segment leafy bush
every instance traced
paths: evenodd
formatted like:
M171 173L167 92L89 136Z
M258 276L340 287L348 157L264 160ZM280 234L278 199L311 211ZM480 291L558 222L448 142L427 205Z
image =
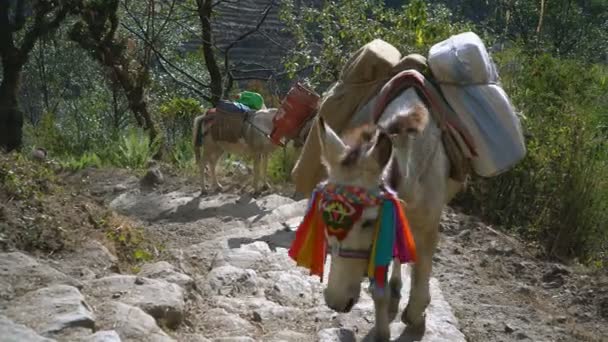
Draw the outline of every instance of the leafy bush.
M605 118L607 82L608 73L604 67L586 65L582 62L559 60L549 56L529 57L517 50L512 50L495 55L501 67L504 86L517 106L524 112L523 125L526 131L528 154L524 161L511 171L491 179L475 179L461 200L469 208L506 227L514 227L527 236L536 238L543 244L550 255L567 258L579 257L586 261L598 259L608 246L608 184L605 177L608 172L608 146L606 141ZM591 72L580 73L583 69Z
M53 185L56 181L55 174L49 165L45 163L34 163L27 159L24 155L17 153L12 153L8 154L0 153L0 188L4 193L8 197L20 200L34 200L46 193L53 192Z
M102 167L104 163L102 161L98 154L94 152L86 152L78 157L70 156L66 157L61 163L63 167L69 170L76 171L91 167L97 168Z
M134 128L130 129L120 137L118 145L112 150L108 152L109 158L114 166L136 169L144 168L148 162L155 154L158 150L160 144L157 140L151 143L148 135L140 129Z
M170 151L171 163L177 167L178 169L183 171L194 172L195 168L194 156L194 152L191 139L188 137L183 137L177 141L177 142Z
M269 179L273 182L279 183L289 181L291 176L291 172L299 156L299 151L289 144L286 148L277 150L273 153L271 155L268 162L268 170L267 170Z
M195 117L201 113L202 111L200 102L191 98L185 98L175 97L159 106L160 117L168 139L169 144L172 146L176 144L184 137L190 139L192 128L192 123Z
M353 0L325 1L321 8L296 8L295 1L282 1L280 17L294 37L296 48L285 60L285 67L292 78L301 70L312 69L309 82L314 86L322 86L337 80L340 72L352 53L364 45L377 38L382 39L393 45L404 54L416 52L421 53L439 40L447 38L452 34L469 28L468 24L454 21L449 10L444 5L428 5L424 0L412 0L400 8L391 8L386 6L384 1L374 0Z

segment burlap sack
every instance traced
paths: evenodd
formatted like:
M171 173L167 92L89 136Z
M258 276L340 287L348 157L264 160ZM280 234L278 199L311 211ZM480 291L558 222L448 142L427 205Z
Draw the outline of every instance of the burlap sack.
M401 61L401 54L394 46L380 39L376 39L356 51L343 68L339 81L333 84L321 99L319 107L319 114L334 131L341 133L354 113L371 99L390 76L394 68ZM317 131L313 129L309 134L303 147L302 152L292 171L292 176L297 191L306 195L310 194L318 182L324 178L325 174L324 170L321 166L319 139Z

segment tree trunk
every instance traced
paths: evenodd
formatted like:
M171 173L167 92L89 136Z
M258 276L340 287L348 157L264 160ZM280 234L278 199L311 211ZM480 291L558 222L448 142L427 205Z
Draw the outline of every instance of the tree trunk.
M18 105L17 95L20 78L23 65L18 63L11 62L10 59L3 60L3 78L0 87L0 148L8 152L20 149L22 141L23 114Z
M199 18L201 23L202 33L202 44L205 62L207 68L210 76L211 100L214 107L223 96L222 75L213 50L213 40L211 24L211 19L213 8L213 0L197 0Z

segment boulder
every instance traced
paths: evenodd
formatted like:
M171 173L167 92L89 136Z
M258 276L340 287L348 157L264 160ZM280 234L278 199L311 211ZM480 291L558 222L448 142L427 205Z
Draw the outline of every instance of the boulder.
M66 285L53 285L51 286L30 292L19 298L11 302L10 307L6 311L7 316L19 323L25 324L31 327L41 335L47 335L57 333L65 329L78 327L90 329L95 329L95 319L88 305L85 301L83 296L77 288Z
M165 261L161 261L159 262L150 264L146 264L142 266L140 271L138 274L139 276L154 279L159 279L178 285L187 290L192 290L194 283L193 279L189 276L185 274L178 272L175 267L171 264Z
M121 342L121 339L117 332L113 330L108 330L106 331L99 331L84 338L79 341L83 342Z
M40 263L35 259L25 254L18 252L12 252L10 253L0 253L0 299L9 300L17 296L42 287L54 284L62 284L80 287L81 285L78 281L68 276L45 264Z
M43 337L38 334L33 330L24 325L16 323L5 316L0 315L0 334L3 342L21 342L25 341L30 342L54 342L55 340Z
M149 315L137 307L114 301L110 301L98 307L98 315L100 318L98 324L102 329L111 329L115 330L123 341L170 342L176 341L168 336L157 324L153 317Z
M252 324L238 315L229 313L225 310L216 308L208 311L205 315L205 320L204 325L207 331L213 331L215 335L219 335L219 337L244 336L253 332L257 329Z
M185 304L183 289L179 286L160 279L153 279L128 275L113 275L108 277L92 280L86 284L86 294L99 300L104 301L112 299L119 300L124 303L140 308L155 318L161 324L171 328L177 327L182 322Z
M217 267L210 271L206 278L206 285L202 288L207 288L215 294L227 295L246 294L250 295L261 294L261 290L263 287L263 280L258 278L256 272L250 269L244 269L228 265Z

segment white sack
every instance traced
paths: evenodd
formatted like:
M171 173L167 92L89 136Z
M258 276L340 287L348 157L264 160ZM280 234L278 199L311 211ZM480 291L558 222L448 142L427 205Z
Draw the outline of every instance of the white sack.
M498 83L498 76L496 68L480 38L475 33L467 32L452 37L435 45L430 49L428 62L434 77L438 82L444 96L451 107L462 119L469 130L474 140L478 155L472 159L472 165L474 170L479 176L492 177L510 169L525 156L526 150L520 122L507 95Z

